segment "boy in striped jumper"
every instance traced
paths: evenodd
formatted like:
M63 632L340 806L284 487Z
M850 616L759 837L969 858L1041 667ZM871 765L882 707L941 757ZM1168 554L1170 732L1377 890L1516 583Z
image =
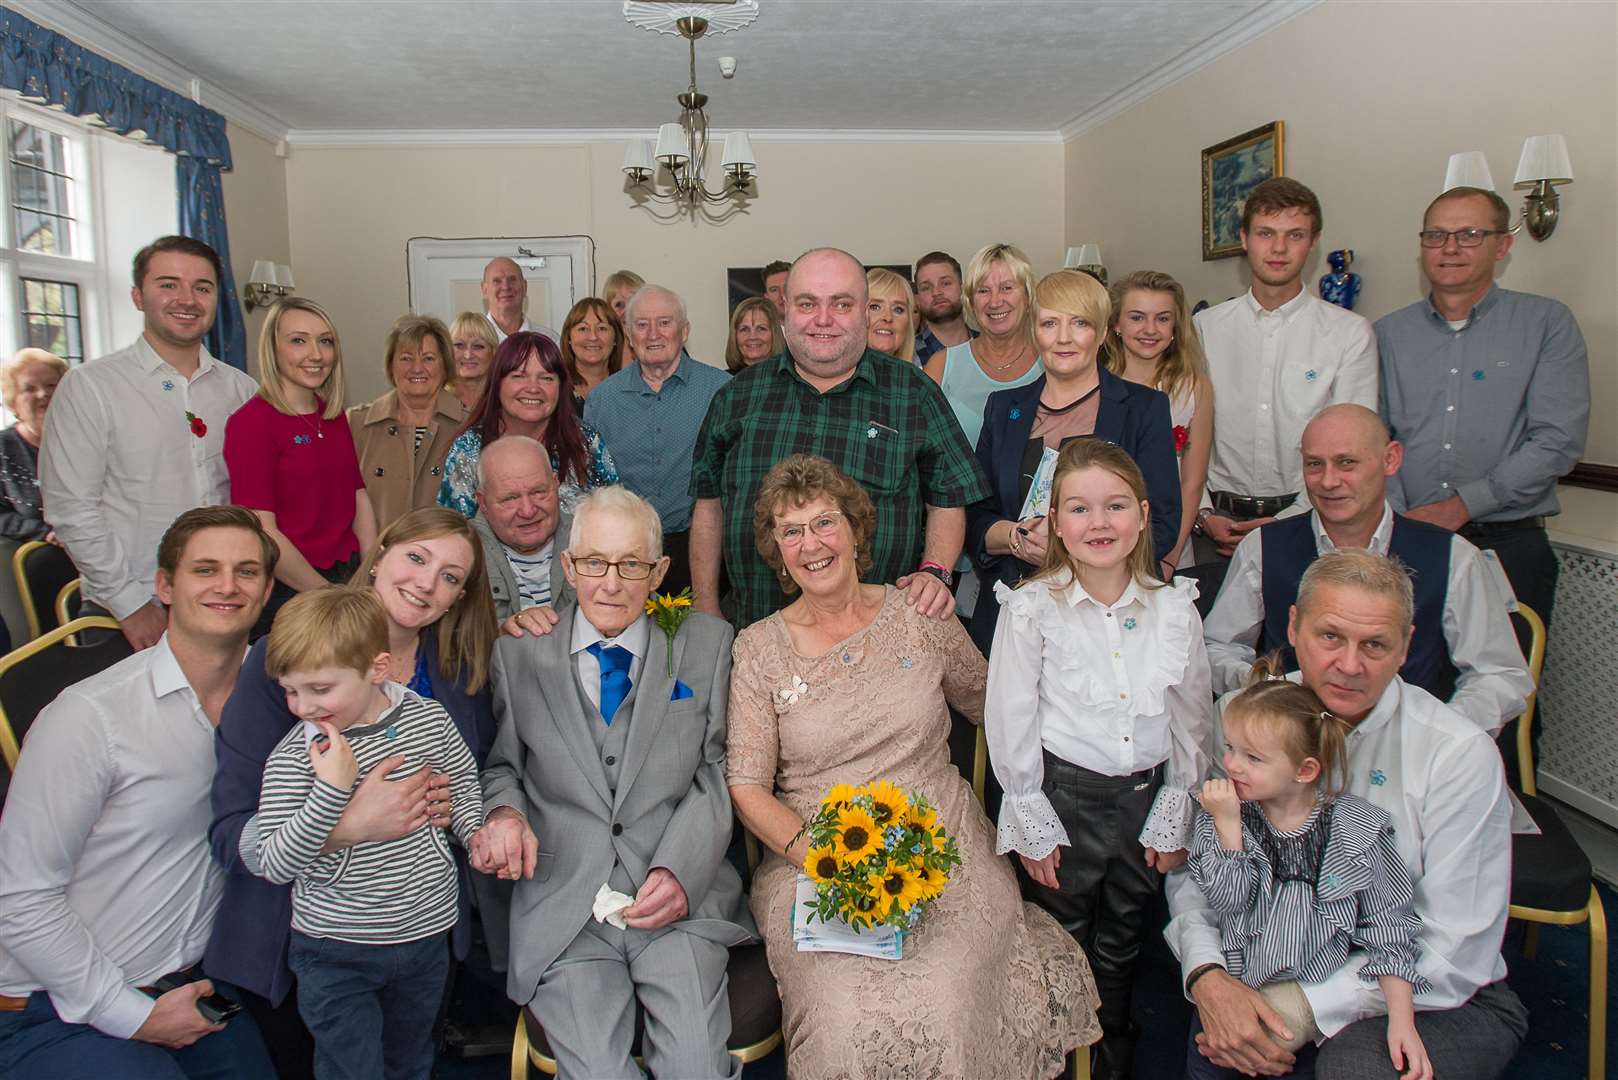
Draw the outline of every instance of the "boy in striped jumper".
M278 613L267 645L266 670L285 689L289 709L299 720L265 762L260 803L258 856L264 877L278 883L294 882L289 964L297 980L298 1008L316 1043L315 1071L320 1080L381 1077L428 1080L433 1060L432 1029L448 976L448 935L457 915L456 867L444 835L427 823L392 841L361 843L345 850L323 851L357 781L384 758L402 753L407 759L392 780L429 767L450 779L451 827L468 848L484 817L475 760L442 706L388 680L389 660L385 613L371 588L345 586L300 593Z

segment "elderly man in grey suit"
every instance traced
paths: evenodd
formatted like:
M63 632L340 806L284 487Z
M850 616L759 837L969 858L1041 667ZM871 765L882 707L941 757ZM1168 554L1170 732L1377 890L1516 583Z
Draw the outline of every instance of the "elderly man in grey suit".
M518 880L512 906L508 993L531 1007L542 1022L564 1077L640 1078L631 1054L637 1002L644 1017L643 1053L656 1077L738 1077L741 1066L725 1050L731 1028L725 975L729 947L757 939L736 872L724 858L734 820L723 773L732 630L721 620L691 613L672 640L644 614L644 604L667 570L658 515L648 502L618 486L598 490L579 504L562 564L578 603L563 603L553 634L504 639L496 649L493 681L498 734L483 775L489 828L473 851L474 867ZM603 886L634 899L621 913L623 927L593 917L593 906Z
M560 510L557 482L545 447L535 439L518 435L505 435L484 447L478 461L477 515L472 523L481 541L497 617L501 620L536 607L553 608L573 596L559 558L555 557L557 535L567 538L572 518Z

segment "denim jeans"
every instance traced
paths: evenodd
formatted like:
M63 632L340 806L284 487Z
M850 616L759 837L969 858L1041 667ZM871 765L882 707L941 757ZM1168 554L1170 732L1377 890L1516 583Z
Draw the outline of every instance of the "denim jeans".
M292 930L287 962L297 979L299 1010L315 1041L315 1074L318 1080L429 1080L434 1059L433 1028L449 972L449 947L447 930L413 942L391 945L363 945L327 938L315 938Z
M257 1027L245 1011L230 1020L222 1031L209 1034L186 1048L173 1050L148 1043L108 1036L88 1025L61 1021L46 991L35 991L21 1012L0 1012L0 1076L44 1080L183 1080L274 1080L275 1073ZM239 1001L238 990L215 979L216 992Z

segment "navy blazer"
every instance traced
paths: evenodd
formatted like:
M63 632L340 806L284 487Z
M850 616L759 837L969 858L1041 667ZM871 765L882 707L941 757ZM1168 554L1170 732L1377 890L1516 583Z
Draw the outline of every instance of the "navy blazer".
M209 830L210 847L216 861L227 870L224 894L204 958L204 972L243 987L279 1006L294 982L286 960L292 917L291 885L278 885L251 874L239 857L240 835L248 820L257 813L264 765L270 753L296 721L287 708L283 690L265 671L266 636L252 647L223 711L216 735L216 771L212 788L213 821ZM439 670L437 632L428 631L420 636L434 699L446 709L481 768L494 741L495 725L489 689L469 695L463 679L445 680ZM459 914L451 936L456 958L464 958L470 941L469 869L457 847Z
M1032 383L995 392L989 395L975 453L990 481L991 496L969 507L966 546L979 570L984 585L970 625L971 637L987 655L1000 609L991 591L996 580L1015 586L1028 566L1014 556L990 554L985 547L988 529L1000 520L1016 520L1022 506L1021 467L1046 380L1043 375ZM1181 487L1168 397L1160 391L1125 380L1099 366L1099 403L1093 436L1119 445L1136 461L1146 481L1154 549L1159 562L1167 556L1177 542L1181 518Z

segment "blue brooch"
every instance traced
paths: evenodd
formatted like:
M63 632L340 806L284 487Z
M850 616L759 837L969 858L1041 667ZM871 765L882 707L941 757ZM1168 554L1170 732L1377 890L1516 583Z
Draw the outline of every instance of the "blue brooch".
M866 436L869 439L875 439L878 435L878 430L873 426L867 429Z
M1135 618L1133 616L1126 618L1123 622L1124 630L1132 630L1136 628L1137 622Z
M398 736L398 731L395 724L389 724L384 733L386 738L391 739L396 739Z
M1326 889L1335 889L1341 886L1342 882L1341 876L1334 871L1323 876L1321 883Z
M172 392L175 387L174 381L165 379L162 383L162 389L167 392Z
M1485 372L1481 369L1476 369L1472 374L1472 379L1475 381L1482 381L1485 377Z
M1020 413L1020 408L1012 408L1008 414L1008 418L1014 421L1020 419L1021 411Z
M846 652L841 655L842 662L846 665L853 662L850 654Z
M902 657L900 660L900 664L902 668L908 670L914 667L914 661L908 657Z
M1305 372L1305 377L1307 381L1316 381L1318 377L1318 372L1314 369L1310 369Z
M1380 769L1373 769L1370 774L1370 780L1373 785L1378 786L1383 786L1386 782L1386 774Z
M311 443L311 437L308 435L295 435L293 441L295 445L306 445Z

